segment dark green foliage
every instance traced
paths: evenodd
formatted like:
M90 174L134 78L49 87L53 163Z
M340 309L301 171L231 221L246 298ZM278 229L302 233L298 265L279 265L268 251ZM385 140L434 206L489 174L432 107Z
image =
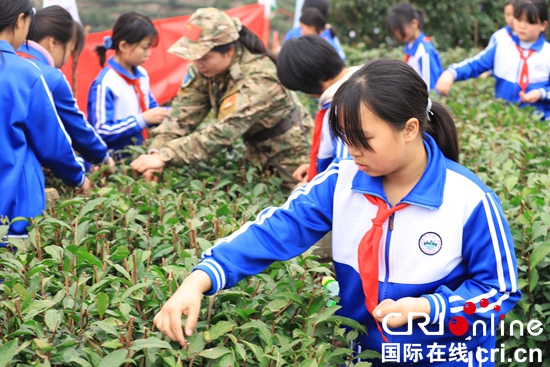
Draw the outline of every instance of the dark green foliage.
M487 44L492 33L499 28L504 26L503 9L504 1L462 0L435 1L431 0L419 0L410 3L413 5L424 9L428 17L428 21L425 26L425 31L428 36L432 37L436 46L440 50L445 50L450 47L460 46L468 48L474 46L474 29L475 19L478 19L478 46L483 46ZM383 44L402 47L391 38L386 29L385 21L390 7L403 1L391 0L332 0L330 21L339 32L339 36L342 41L355 43L362 42L370 48ZM348 37L352 30L358 35L354 38Z

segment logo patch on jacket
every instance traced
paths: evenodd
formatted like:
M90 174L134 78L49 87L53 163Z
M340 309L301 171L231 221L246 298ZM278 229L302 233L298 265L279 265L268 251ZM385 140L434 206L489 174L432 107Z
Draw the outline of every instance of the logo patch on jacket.
M429 255L435 255L441 250L442 246L442 239L437 233L433 232L427 232L420 237L419 241L419 245L420 249L424 254Z

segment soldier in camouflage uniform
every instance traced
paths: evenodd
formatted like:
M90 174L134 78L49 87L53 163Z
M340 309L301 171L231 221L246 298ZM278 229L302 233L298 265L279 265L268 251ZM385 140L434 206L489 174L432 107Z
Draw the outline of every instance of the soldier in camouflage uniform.
M309 143L313 122L294 94L283 87L278 80L275 63L259 39L236 18L231 18L225 13L213 8L197 9L184 28L184 36L170 48L169 52L188 60L194 60L172 105L173 109L169 118L150 132L153 138L149 155L142 155L131 164L134 169L147 177L152 171L161 169L167 164L179 165L194 164L214 155L224 147L230 147L240 136L244 139L248 160L275 168L284 176L293 172L301 163L306 163L309 152ZM218 121L200 130L195 130L212 108ZM209 56L222 60L214 64L208 61ZM223 66L223 58L227 59L227 67Z

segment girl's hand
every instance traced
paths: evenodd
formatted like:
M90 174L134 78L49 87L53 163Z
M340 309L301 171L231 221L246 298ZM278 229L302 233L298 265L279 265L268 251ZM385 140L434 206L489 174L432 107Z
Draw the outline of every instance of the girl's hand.
M526 93L525 94L522 90L519 94L522 103L534 103L541 99L541 94L540 90L536 89Z
M435 87L438 92L443 95L447 95L449 92L451 88L454 81L454 76L450 71L446 70L442 74L439 78Z
M160 312L154 317L154 324L161 332L172 340L178 342L181 346L185 346L186 342L183 334L182 323L182 315L186 315L185 328L185 335L190 337L196 327L200 310L202 294L211 289L212 283L208 274L201 270L196 270L189 275L178 289L162 308Z
M394 316L388 319L387 324L389 328L396 328L407 324L409 312L422 312L430 316L430 310L431 312L429 301L423 297L416 298L410 297L406 297L395 301L391 299L386 299L379 303L379 305L374 309L373 314L376 319L380 322L382 322L385 316L391 313L401 313L401 316ZM416 316L413 318L417 318L421 316Z
M292 176L296 183L307 183L308 170L309 170L310 165L309 163L307 164L303 164L298 167L293 173Z
M165 163L159 154L141 154L137 159L133 161L130 165L135 172L142 173L148 170L157 170L161 169L165 167Z
M89 196L91 189L91 184L90 180L86 176L84 183L79 187L75 189L75 193L78 195L80 195Z
M163 107L156 107L143 112L144 120L149 124L153 124L157 125L161 123L169 114L171 110L172 109L167 109Z

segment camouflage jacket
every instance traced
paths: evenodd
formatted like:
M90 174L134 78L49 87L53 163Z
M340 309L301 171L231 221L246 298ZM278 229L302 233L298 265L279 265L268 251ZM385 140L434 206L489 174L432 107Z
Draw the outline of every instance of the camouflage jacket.
M300 164L308 162L309 148L308 146L313 125L313 121L293 93L285 89L278 80L275 65L268 57L251 53L239 45L228 71L213 78L204 77L191 65L176 97L173 102L171 116L150 132L154 139L150 146L151 150L159 150L164 160L175 165L194 164L214 155L221 149L232 145L237 138L244 137L248 159L264 165L268 164L266 155L275 160L290 172ZM293 112L297 106L301 111L302 127L297 124L281 135L252 146L247 142L246 138L264 129L273 127ZM196 128L210 111L214 111L216 122L196 131ZM261 149L265 154L260 153L256 148Z

